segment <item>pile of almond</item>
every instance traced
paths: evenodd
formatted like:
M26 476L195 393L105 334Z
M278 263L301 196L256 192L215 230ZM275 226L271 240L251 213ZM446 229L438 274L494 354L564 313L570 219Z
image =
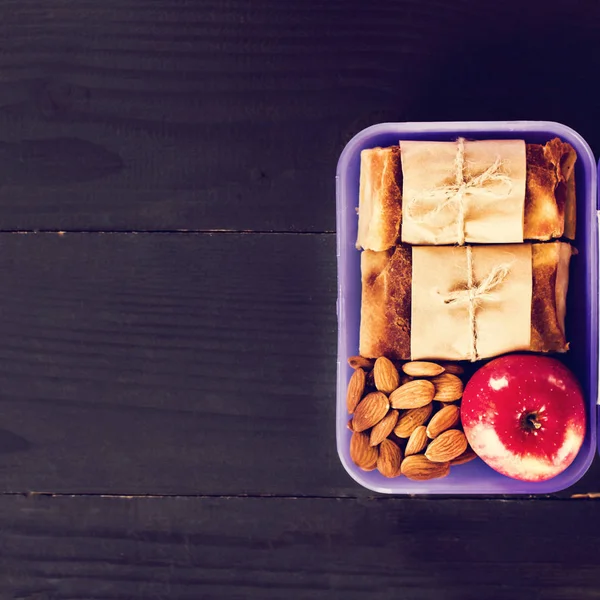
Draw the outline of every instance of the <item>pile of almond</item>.
M433 362L417 361L395 364L384 356L374 360L356 356L347 361L355 370L349 382L347 394L347 410L353 417L347 425L353 432L350 445L351 459L362 469L368 471L376 469L384 476L392 478L402 475L414 480L425 480L444 477L448 474L451 466L468 462L477 456L470 448L461 427L459 402L462 397L464 385L461 376L465 374L462 366L455 363L438 364Z

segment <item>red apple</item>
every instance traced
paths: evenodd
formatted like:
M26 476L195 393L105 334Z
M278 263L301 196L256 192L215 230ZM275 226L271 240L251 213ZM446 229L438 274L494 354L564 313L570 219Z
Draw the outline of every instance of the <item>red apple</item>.
M493 469L512 478L527 481L543 481L554 477L566 469L573 461L582 445L586 429L586 411L584 398L580 386L571 371L556 359L533 355L508 355L491 361L476 372L466 386L461 407L461 416L466 436L473 450Z

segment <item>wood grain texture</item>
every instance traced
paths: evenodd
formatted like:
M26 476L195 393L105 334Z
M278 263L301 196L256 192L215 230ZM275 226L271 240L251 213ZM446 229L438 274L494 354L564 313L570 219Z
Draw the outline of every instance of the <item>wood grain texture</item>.
M356 0L102 0L0 0L0 229L21 230L205 230L332 231L334 227L334 173L339 152L354 133L375 122L404 120L551 119L576 127L597 150L600 146L597 103L592 84L597 64L600 3L530 1L525 12L521 0L482 3L478 1L400 0L374 5Z
M0 597L33 600L118 600L277 599L314 600L335 598L381 600L398 597L408 600L473 600L483 598L514 600L574 600L598 598L600 583L597 554L597 501L504 501L465 500L443 501L409 499L351 500L195 498L130 499L100 498L0 497Z
M2 234L0 241L0 600L329 599L599 599L597 500L372 499L343 472L335 450L335 243L332 235ZM153 230L331 232L334 228L334 173L339 152L354 133L373 123L390 120L554 119L576 127L598 150L600 134L591 78L597 70L599 3L508 0L498 3L399 0L373 6L349 0L0 0L0 230ZM566 494L600 493L600 467L597 461L586 477ZM20 496L29 491L69 494L170 494L202 497Z
M335 244L333 236L162 234L3 234L0 238L0 279L3 283L0 301L0 415L0 491L240 494L347 494L357 489L338 463L334 441L336 312Z
M0 492L30 492L158 494L345 496L370 496L344 473L335 448L336 295L335 244L332 235L85 234L0 234L0 416ZM571 492L599 492L600 471L597 467Z

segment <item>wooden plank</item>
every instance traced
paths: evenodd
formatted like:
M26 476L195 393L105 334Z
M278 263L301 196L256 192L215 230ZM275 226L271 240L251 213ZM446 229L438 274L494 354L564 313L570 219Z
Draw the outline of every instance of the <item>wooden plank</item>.
M0 524L2 552L0 556L0 596L31 600L116 600L151 599L188 600L221 598L262 600L286 598L313 600L336 598L382 600L397 596L407 600L469 600L474 598L568 600L599 598L600 578L598 559L597 501L515 501L384 499L371 501L323 499L162 498L130 499L87 497L0 497Z
M143 0L3 0L0 4L0 229L9 230L205 230L332 231L334 227L334 173L339 152L354 133L375 122L406 120L553 119L575 126L596 148L600 147L600 128L594 94L586 93L595 62L600 6L596 3L551 3L535 0L523 12L521 0L485 3L478 1L403 0L375 5L353 0L288 0L284 5L274 0Z
M1 234L0 239L0 460L0 492L32 492L160 494L263 494L321 496L370 495L347 476L338 460L334 438L336 313L335 241L332 235L84 234ZM600 479L598 467L574 491L598 492Z
M356 488L339 466L334 441L336 312L335 244L333 236L156 234L6 234L0 236L0 278L3 290L0 302L0 395L1 433L0 490L14 491L240 494L351 494Z

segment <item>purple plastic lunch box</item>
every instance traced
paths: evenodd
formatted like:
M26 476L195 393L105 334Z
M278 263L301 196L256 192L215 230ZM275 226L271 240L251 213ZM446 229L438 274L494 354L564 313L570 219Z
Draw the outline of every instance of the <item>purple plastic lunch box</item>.
M390 494L548 494L567 488L579 480L591 465L596 449L598 386L598 274L598 228L597 165L589 145L577 132L560 123L536 121L385 123L372 126L355 135L343 150L338 163L336 177L337 212L338 320L337 409L336 421L338 454L345 469L356 482L373 491ZM389 480L376 471L364 472L353 463L349 454L351 432L347 429L346 390L352 370L347 363L347 357L358 354L361 293L360 252L356 249L360 154L363 149L396 145L401 140L455 141L460 135L470 139L523 139L529 143L545 143L556 136L576 149L577 229L575 246L578 251L571 263L566 330L572 348L563 358L579 379L588 403L587 431L584 443L576 459L568 469L554 478L544 482L525 482L512 479L497 473L479 459L452 469L448 477L426 481L412 481L403 476Z

